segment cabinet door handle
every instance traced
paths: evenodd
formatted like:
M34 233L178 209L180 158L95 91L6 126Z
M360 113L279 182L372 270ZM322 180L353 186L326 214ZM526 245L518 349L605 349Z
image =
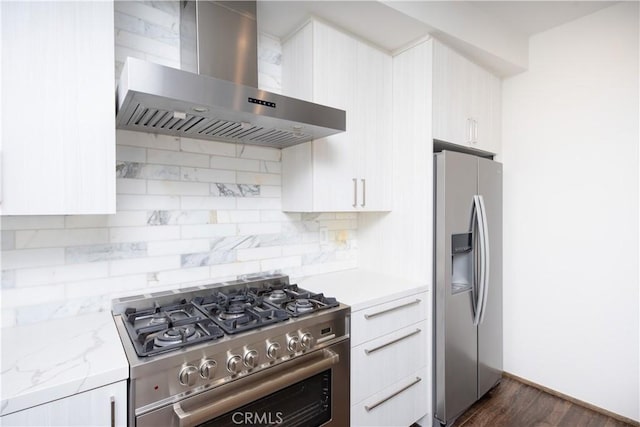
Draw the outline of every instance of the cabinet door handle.
M4 180L3 169L3 154L1 150L0 151L0 205L2 204L3 200L3 184Z
M115 427L115 398L116 397L112 396L110 398L110 407L111 427Z
M364 208L366 204L366 181L365 179L361 179L362 185L362 202L361 207L363 207Z
M421 301L420 299L416 299L416 300L387 309L377 312L369 314L364 315L365 319L369 319L375 317L394 311L405 307L420 303Z
M419 328L414 331L410 333L403 336L371 349L365 349L364 352L368 355L372 353L387 347L401 341L417 334L421 332L421 328L420 330Z
M352 207L356 208L357 206L357 179L355 178L353 178L353 194L354 196L353 203Z
M473 122L473 143L478 143L478 124L477 120L474 119Z
M467 138L467 143L472 143L473 141L473 119L469 118L467 120L466 134Z
M420 377L416 377L416 379L412 382L406 386L397 391L392 394L369 406L367 405L364 406L365 410L368 412L374 409L389 400L395 397L413 386L417 384L422 380Z

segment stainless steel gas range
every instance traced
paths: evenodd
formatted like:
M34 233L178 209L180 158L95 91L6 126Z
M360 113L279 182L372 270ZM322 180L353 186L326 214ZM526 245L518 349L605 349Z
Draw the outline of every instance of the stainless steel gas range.
M129 395L129 426L270 426L347 426L349 422L349 322L350 308L329 297L302 289L289 282L289 277L277 275L217 284L113 300L113 314L130 366Z

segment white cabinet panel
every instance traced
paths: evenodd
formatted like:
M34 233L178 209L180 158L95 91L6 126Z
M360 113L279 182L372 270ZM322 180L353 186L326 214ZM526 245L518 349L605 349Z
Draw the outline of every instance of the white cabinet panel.
M114 71L114 7L111 1L94 2L1 2L2 38L2 190L1 211L2 215L35 214L90 214L115 212L115 104Z
M367 211L381 211L391 210L392 206L392 112L392 60L388 55L367 45L360 43L358 47L356 104L352 114L356 115L354 127L359 131L358 152L358 210Z
M127 423L127 380L116 383L78 394L0 417L0 426L4 427L17 426L116 426L126 427Z
M500 153L500 103L501 83L500 79L441 43L433 40L433 138L494 153Z
M430 371L431 357L431 336L428 292L421 292L400 299L389 294L388 301L352 312L351 335L351 424L355 426L408 426L427 414L431 407L430 395L431 381Z
M394 300L352 313L351 328L351 345L356 346L373 339L387 334L406 326L420 321L426 318L429 314L428 306L429 304L428 295L426 292Z
M424 343L427 339L428 326L426 321L422 321L352 348L351 355L351 365L355 371L353 375L360 379L351 385L351 402L359 402L371 394L371 390L380 390L389 386L401 378L408 376L418 368L427 366L428 360L426 351L416 351L416 349L425 348Z
M425 415L425 409L431 398L431 386L428 373L429 368L425 367L400 380L351 407L351 427L362 426L372 427L376 426L393 427L407 427Z
M346 110L346 132L313 141L303 147L293 147L282 150L283 211L382 211L391 209L391 95L391 56L321 22L311 21L283 44L283 93ZM295 162L302 157L311 159L311 167L302 166Z
M433 138L445 141L462 144L469 144L471 139L469 123L471 112L470 90L471 86L471 77L463 58L450 49L440 43L433 41Z
M313 22L313 44L311 48L313 53L313 101L322 104L345 110L347 131L311 142L313 163L313 211L342 211L352 209L353 199L353 190L352 181L356 174L357 160L357 145L354 140L354 133L357 126L354 112L356 92L356 66L357 44L354 39L324 24ZM283 178L283 192L286 192L287 180Z

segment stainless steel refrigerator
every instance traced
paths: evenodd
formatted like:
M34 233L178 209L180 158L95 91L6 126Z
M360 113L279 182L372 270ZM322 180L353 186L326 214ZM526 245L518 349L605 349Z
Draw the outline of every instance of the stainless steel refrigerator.
M437 422L448 425L501 380L502 368L502 164L491 160L449 150L434 154L435 218L434 285L434 414Z

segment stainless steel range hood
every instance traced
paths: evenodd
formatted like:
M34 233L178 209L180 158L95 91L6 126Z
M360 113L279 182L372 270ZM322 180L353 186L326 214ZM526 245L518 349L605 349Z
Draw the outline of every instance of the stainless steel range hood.
M255 16L255 2L181 1L181 70L176 69L128 57L123 69L117 91L117 128L139 131L282 148L345 131L346 113L341 110L257 89L257 34Z

